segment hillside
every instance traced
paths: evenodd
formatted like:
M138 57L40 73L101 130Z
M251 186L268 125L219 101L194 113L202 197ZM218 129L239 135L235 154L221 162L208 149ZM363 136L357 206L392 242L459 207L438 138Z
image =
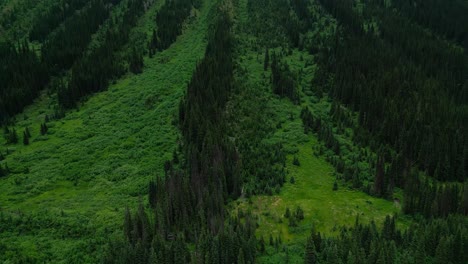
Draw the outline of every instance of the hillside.
M0 141L0 261L7 263L404 263L467 263L468 257L464 245L468 244L467 118L468 86L468 29L461 26L466 20L467 2L460 0L411 1L339 0L164 0L0 0L0 122L4 134Z

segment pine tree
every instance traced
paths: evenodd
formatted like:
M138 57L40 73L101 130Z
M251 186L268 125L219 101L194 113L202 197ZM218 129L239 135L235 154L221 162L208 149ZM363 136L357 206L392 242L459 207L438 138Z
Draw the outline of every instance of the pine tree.
M285 218L289 218L291 214L290 211L289 207L287 207L284 215Z
M376 167L376 172L374 186L373 190L375 195L378 196L382 196L383 194L383 190L385 190L384 183L384 161L383 156L379 155Z
M19 143L18 142L18 136L16 131L17 130L13 128L10 132L9 134L8 143L13 144Z
M124 226L124 233L129 242L132 243L134 242L133 235L133 223L130 210L129 210L127 206L125 213Z
M304 263L307 264L313 264L317 263L317 256L314 242L312 236L307 240L305 251L305 259Z
M31 138L31 135L28 127L26 127L25 129L26 135L29 137L27 138Z
M25 145L29 145L29 137L27 132L25 132L27 131L23 132L23 144Z
M239 264L243 264L247 263L245 261L244 253L241 247L239 250L239 252L237 256L237 263Z
M267 47L265 50L264 65L264 71L268 71L267 70L269 66L269 58L270 60L269 51Z

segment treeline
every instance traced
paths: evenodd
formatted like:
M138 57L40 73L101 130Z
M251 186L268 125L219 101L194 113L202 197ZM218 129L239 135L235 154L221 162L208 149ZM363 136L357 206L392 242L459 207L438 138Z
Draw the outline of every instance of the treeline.
M204 59L198 65L187 88L187 92L179 107L179 122L183 137L179 151L175 151L173 159L164 164L165 175L150 182L148 195L153 219L149 220L141 204L134 217L127 211L124 224L125 241L111 244L104 262L109 263L121 262L158 263L253 263L255 259L256 241L254 234L256 226L250 215L226 218L224 203L230 197L234 198L240 195L241 180L239 170L239 157L233 142L226 136L225 107L234 83L233 74L231 21L227 14L229 6L222 6L214 30L210 36ZM190 244L196 245L192 250L187 250Z
M27 42L23 42L16 45L8 43L0 43L0 124L5 124L17 113L21 111L27 105L31 103L37 96L40 90L45 86L48 81L48 76L46 68L34 51Z
M64 21L75 12L83 7L90 0L62 0L51 3L52 6L45 13L40 16L35 18L32 28L29 33L29 37L30 41L43 41L46 37Z
M353 228L342 228L337 238L325 237L313 229L306 245L304 259L306 264L321 263L412 263L418 264L429 263L467 263L468 256L465 246L468 242L468 223L466 217L458 216L451 216L446 219L424 220L420 223L414 224L403 232L395 228L395 217L386 216L381 232L373 221L369 224L361 224L357 218Z
M60 105L66 108L74 107L76 102L85 96L91 93L103 90L108 86L110 80L120 76L127 70L124 63L125 58L120 58L118 52L128 42L130 31L137 21L137 19L144 11L144 0L129 0L126 4L125 9L121 17L112 18L107 28L103 34L104 39L97 47L92 49L77 60L72 67L71 76L67 86L61 87L58 91L58 100ZM140 72L143 65L143 56L134 49L130 57L131 70L135 72Z
M464 53L428 35L420 28L396 13L368 3L361 15L354 10L351 1L321 1L322 5L340 21L341 29L337 31L336 44L329 49L322 50L317 60L319 68L314 79L314 85L324 87L331 96L359 112L359 126L355 131L355 141L360 144L371 146L374 151L385 153L385 161L401 160L394 174L406 175L413 163L421 169L441 181L464 181L467 162L466 154L468 143L465 137L467 133L466 124L467 112L461 105L467 102L466 92L468 87L468 80L466 76L468 64ZM372 19L378 19L377 27L367 23Z
M157 30L153 31L152 38L149 45L149 50L150 54L154 54L158 50L163 50L168 48L176 39L182 32L182 28L183 24L186 19L190 14L193 6L197 6L200 5L200 0L170 0L165 2L165 3L159 11L156 17Z

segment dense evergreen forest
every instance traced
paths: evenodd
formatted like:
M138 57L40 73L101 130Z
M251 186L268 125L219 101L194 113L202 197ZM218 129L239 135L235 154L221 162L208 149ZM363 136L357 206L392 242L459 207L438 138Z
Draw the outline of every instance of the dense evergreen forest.
M468 263L468 173L468 2L461 0L165 0L64 0L58 1L0 0L0 123L3 131L0 153L0 261L16 263L70 262L76 263L168 263ZM79 206L94 198L97 204ZM52 246L65 240L63 249Z

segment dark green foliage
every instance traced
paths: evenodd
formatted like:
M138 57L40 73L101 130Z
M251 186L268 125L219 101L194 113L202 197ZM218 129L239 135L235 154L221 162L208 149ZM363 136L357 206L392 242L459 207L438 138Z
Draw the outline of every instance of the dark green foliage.
M16 114L22 111L25 106L31 103L43 88L48 80L46 68L39 60L37 55L31 48L27 42L24 42L15 46L10 43L6 43L0 42L0 124L4 124L12 117Z

